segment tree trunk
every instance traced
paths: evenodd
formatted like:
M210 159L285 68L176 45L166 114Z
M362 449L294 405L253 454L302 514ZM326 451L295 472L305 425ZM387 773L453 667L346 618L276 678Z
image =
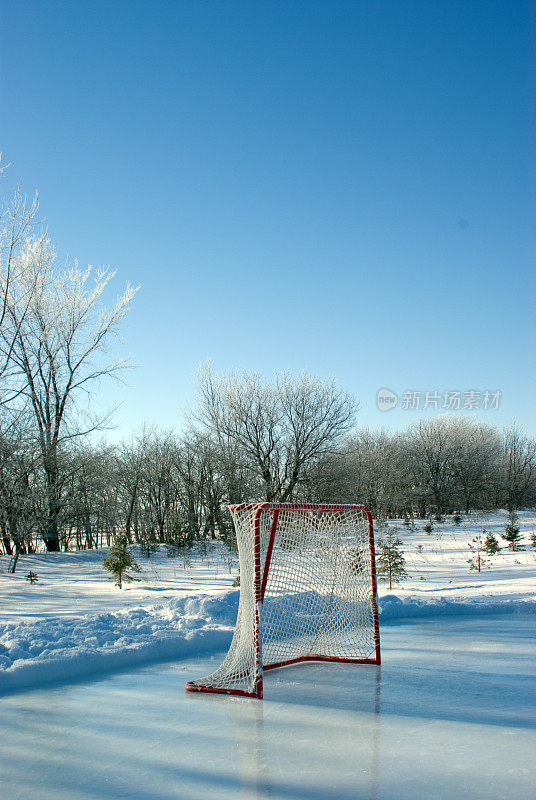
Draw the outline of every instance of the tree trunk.
M132 543L131 528L132 519L134 512L138 489L138 482L137 480L132 490L127 517L125 527L127 538L128 544Z
M57 552L60 550L58 521L59 511L59 505L54 492L49 490L48 495L48 515L44 522L43 539L47 552Z
M9 572L14 575L18 560L24 549L21 547L19 542L15 542L15 553L12 561L10 565Z
M44 466L46 478L47 490L47 517L44 522L43 539L47 552L57 552L60 550L58 521L61 505L58 486L59 482L59 477L56 457L56 453L50 453L48 459L44 459Z

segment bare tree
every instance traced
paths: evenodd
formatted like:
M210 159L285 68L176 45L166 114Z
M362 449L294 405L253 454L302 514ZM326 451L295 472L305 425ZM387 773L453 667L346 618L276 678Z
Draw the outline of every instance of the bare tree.
M155 542L164 542L170 515L173 510L176 493L173 473L176 448L175 437L171 431L159 433L154 429L145 432L140 442L142 454L139 489L139 494L145 539Z
M6 553L12 557L9 569L14 574L20 555L32 551L32 539L40 520L41 493L37 473L37 460L32 452L27 431L22 424L8 426L7 431L0 431L0 526L3 547Z
M59 536L64 548L69 550L71 540L75 538L77 550L98 548L105 537L105 543L109 545L119 524L120 514L119 489L120 484L117 472L117 462L114 451L104 445L94 445L77 439L70 443L68 463L62 463L60 472L65 473L65 489L63 499L62 527L63 531Z
M472 417L457 416L450 419L450 427L452 463L452 472L456 491L467 515L475 507L482 509L493 504L493 490L499 470L500 440L496 430L486 424L481 423Z
M437 514L442 513L452 495L454 482L453 473L454 452L451 427L453 417L445 414L439 417L422 419L408 428L407 435L409 466L412 472L414 487L414 491L422 497L432 501Z
M128 286L109 309L102 304L102 296L115 273L106 268L99 268L96 272L93 286L89 285L92 268L81 271L77 264L56 269L54 250L46 238L35 237L27 239L19 254L21 267L15 283L12 278L6 294L6 318L10 323L0 331L0 341L4 354L9 348L11 369L15 370L20 382L20 394L28 404L36 430L37 445L41 454L47 492L47 517L42 535L48 550L58 550L58 521L61 505L58 453L62 443L97 429L103 422L80 408L80 397L84 392L88 397L99 380L106 376L112 376L128 365L125 361L106 361L104 354L110 338L127 312L137 289Z
M205 495L207 479L207 467L208 453L201 436L191 430L181 441L175 456L175 466L177 497L181 516L183 533L189 543L198 537L202 529L205 513Z
M283 373L271 384L264 384L258 374L245 374L241 377L230 374L219 377L214 376L209 366L200 370L197 380L199 395L196 417L217 442L227 441L233 444L246 459L249 468L260 478L266 500L272 501L290 501L305 470L319 459L334 450L352 426L357 409L354 400L332 382L324 382L305 373L296 377Z
M374 514L383 517L397 512L409 510L410 496L405 465L403 438L398 435L391 435L383 429L377 432L362 428L352 440L352 450L354 454L352 461L355 465L355 483L359 499L370 507Z
M124 443L117 458L118 462L117 472L120 495L123 501L124 528L128 543L132 543L132 527L135 523L139 497L142 469L144 455L142 441L133 436L129 444Z
M515 423L503 431L505 497L508 510L513 511L522 507L527 496L536 487L536 441L524 435Z

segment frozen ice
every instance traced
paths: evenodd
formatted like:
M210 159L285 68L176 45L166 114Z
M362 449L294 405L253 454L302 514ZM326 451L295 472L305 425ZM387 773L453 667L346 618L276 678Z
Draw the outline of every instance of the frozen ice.
M2 699L2 784L4 798L51 800L127 798L134 800L352 800L458 799L483 800L533 800L536 781L533 756L536 752L535 713L536 617L522 614L429 618L382 626L382 668L344 664L307 663L265 673L265 701L184 692L185 680L211 671L221 661L221 653L114 674L107 677L16 693Z

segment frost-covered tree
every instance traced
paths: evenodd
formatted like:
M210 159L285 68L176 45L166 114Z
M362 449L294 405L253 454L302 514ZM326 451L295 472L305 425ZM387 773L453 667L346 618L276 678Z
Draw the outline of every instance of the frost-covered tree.
M31 236L24 241L17 254L16 269L5 292L5 323L0 331L0 351L5 359L9 353L9 368L12 382L17 381L19 398L24 400L35 429L36 445L41 457L46 486L47 512L41 529L47 550L59 550L58 521L62 506L60 464L60 451L64 443L98 429L104 421L93 416L82 401L89 396L103 377L115 375L128 364L124 361L106 360L105 353L110 340L128 310L137 289L128 286L109 308L104 305L103 296L115 273L107 268L81 270L77 264L56 268L56 252L47 238Z
M344 436L352 427L357 409L354 400L332 382L324 382L305 373L298 376L282 373L271 383L265 383L258 374L215 376L209 367L203 367L198 374L198 403L195 417L217 444L231 443L246 461L248 467L260 480L265 498L269 501L287 501L291 499L300 479L311 466L330 452L334 452Z
M0 212L0 330L1 334L0 345L0 405L13 402L19 395L21 385L17 369L13 370L16 377L12 380L11 372L13 347L28 310L36 287L32 280L23 281L24 289L20 287L22 272L25 268L25 261L23 254L27 239L35 224L38 207L37 193L30 201L18 187L10 203L3 200ZM9 307L14 291L18 295L17 300L19 308L16 320L9 314ZM5 168L0 166L0 176ZM40 238L44 240L45 234L41 233Z
M155 429L144 430L139 442L141 454L138 490L139 517L138 538L148 558L159 544L165 542L169 519L174 509L174 502L176 498L176 485L174 467L177 445L174 435L171 431L159 432Z
M32 551L32 539L41 517L40 501L42 500L42 493L36 473L36 459L33 453L25 425L12 423L4 431L0 428L0 528L3 546L6 553L12 557L9 568L10 572L14 573L21 555Z
M453 471L454 448L451 433L451 419L445 415L437 418L425 418L409 427L407 433L408 455L408 465L414 477L415 490L419 490L421 497L432 503L436 512L440 513L446 510L449 500L452 495L454 482Z
M405 436L407 451L406 465L412 478L411 492L419 504L421 517L432 510L439 515L463 504L467 513L473 508L493 505L498 485L498 476L500 472L500 437L495 429L472 418L459 415L446 414L438 417L424 419L408 427Z
M383 429L377 432L364 427L351 437L348 443L348 464L352 471L353 494L344 502L353 502L356 496L369 507L375 516L387 516L402 510L406 513L413 511L408 502L409 496L405 463L404 443L399 435L392 435Z
M449 431L452 458L451 463L454 496L463 504L466 515L474 508L484 508L488 506L493 489L494 476L498 475L500 468L501 443L499 434L494 428L471 417L453 416L450 420Z
M536 440L526 436L517 425L514 424L505 430L503 436L504 458L504 486L506 505L509 511L514 511L522 507L529 497L534 497L536 489Z
M65 549L69 549L72 542L76 541L76 549L94 549L103 544L110 545L120 524L119 493L119 481L117 473L117 462L113 448L104 444L94 445L87 442L73 442L69 444L68 459L63 459L61 470L65 478L62 493L62 505L60 542Z

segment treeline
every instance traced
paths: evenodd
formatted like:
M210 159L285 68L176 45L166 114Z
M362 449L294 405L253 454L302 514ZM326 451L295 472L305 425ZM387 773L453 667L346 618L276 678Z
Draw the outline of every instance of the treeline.
M110 306L104 302L114 275L109 269L80 269L77 264L57 267L55 251L45 231L35 229L37 203L17 192L11 204L3 206L0 231L0 542L4 552L13 556L13 569L20 554L43 546L50 551L108 546L120 531L149 550L162 542L181 549L208 537L221 537L233 546L234 535L227 505L251 500L366 503L377 516L440 514L456 509L504 507L514 509L535 503L536 444L514 426L501 432L470 417L450 415L426 419L398 434L356 429L357 407L354 399L333 382L283 373L268 384L256 374L215 376L208 366L197 375L197 401L182 433L148 428L120 447L94 441L109 420L95 415L91 405L101 382L129 365L109 356L111 343L137 291L128 285Z
M524 435L516 424L501 430L469 416L447 414L437 417L428 417L394 434L381 431L360 430L348 439L343 450L319 463L315 472L313 484L318 497L324 499L331 497L343 502L343 498L359 499L368 505L377 517L426 517L459 511L469 514L472 510L515 509L533 506L536 501L536 440Z
M60 448L57 461L58 473L56 516L57 542L53 543L44 534L50 531L47 481L43 464L29 430L12 429L0 439L0 522L3 552L14 555L33 551L45 543L49 549L88 549L111 545L117 533L126 533L130 542L139 542L148 553L161 542L179 550L203 539L220 537L234 547L234 536L227 504L265 499L286 501L366 503L377 517L423 517L459 511L468 513L475 509L520 508L536 502L536 444L515 428L500 431L467 417L453 415L426 419L396 435L364 429L342 436L337 446L308 461L292 477L290 464L279 461L289 455L288 443L270 465L278 477L268 476L269 467L262 459L256 461L238 442L219 442L214 430L191 429L184 435L149 428L120 446L71 442Z

